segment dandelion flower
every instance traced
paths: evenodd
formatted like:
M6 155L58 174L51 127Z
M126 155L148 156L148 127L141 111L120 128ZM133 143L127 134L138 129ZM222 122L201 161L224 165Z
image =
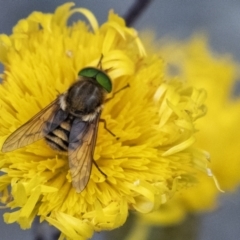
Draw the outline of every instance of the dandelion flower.
M56 9L52 15L34 11L28 18L19 21L10 36L0 35L0 61L4 64L3 82L0 88L1 125L0 130L0 141L2 145L7 136L18 128L55 99L59 93L63 93L77 80L78 72L88 66L96 67L101 57L101 67L113 81L113 93L128 84L131 86L117 94L105 104L101 117L106 121L108 129L115 134L117 138L108 133L101 122L99 125L98 134L94 155L94 159L100 170L106 174L105 177L93 164L89 182L83 192L77 193L71 182L67 155L55 151L48 146L43 139L20 149L1 155L1 170L4 174L0 178L1 201L12 211L3 215L6 223L18 222L23 229L30 228L35 216L40 216L41 221L47 221L62 232L60 238L77 239L90 238L94 231L111 230L124 224L130 209L142 213L151 212L170 199L174 193L193 185L196 181L196 173L200 171L206 173L207 162L205 152L193 147L196 132L195 121L206 113L204 102L206 96L205 91L192 88L177 78L168 77L164 75L165 61L152 54L147 55L144 47L134 29L126 27L123 19L110 11L108 21L99 27L94 15L88 10L80 8L72 8L74 3L66 3ZM68 27L68 20L74 13L82 13L90 23L79 21Z
M230 55L223 55L214 53L210 50L206 36L199 34L195 34L190 40L182 42L178 41L170 41L162 40L160 49L158 49L159 53L167 62L166 71L173 75L173 70L178 73L178 77L194 86L206 89L208 95L207 100L208 111L205 117L200 119L197 126L202 130L197 133L197 142L194 144L200 148L207 149L211 155L211 161L209 166L216 177L221 188L225 191L233 190L239 185L240 179L239 175L240 169L239 161L240 155L239 149L240 147L240 127L239 123L240 99L233 96L233 89L237 80L239 79L239 68L238 63L234 61ZM175 194L173 198L160 208L160 210L150 214L142 216L141 220L150 225L154 224L167 225L175 224L181 221L190 213L196 213L202 211L207 211L215 209L218 205L218 198L221 193L216 187L211 179L199 172L198 175L198 184L192 188L185 189L180 192Z

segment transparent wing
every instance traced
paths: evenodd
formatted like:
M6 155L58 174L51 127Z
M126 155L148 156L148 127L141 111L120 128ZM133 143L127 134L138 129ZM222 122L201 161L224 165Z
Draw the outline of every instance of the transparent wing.
M27 122L15 131L7 138L3 144L2 148L2 152L8 152L28 145L34 142L39 140L55 129L63 121L67 118L67 113L60 109L59 102L58 98L43 109Z
M84 190L89 180L93 161L93 157L96 140L97 134L98 125L100 114L95 118L93 122L84 122L78 119L74 119L70 133L69 140L68 156L69 160L69 165L72 178L72 184L78 193Z

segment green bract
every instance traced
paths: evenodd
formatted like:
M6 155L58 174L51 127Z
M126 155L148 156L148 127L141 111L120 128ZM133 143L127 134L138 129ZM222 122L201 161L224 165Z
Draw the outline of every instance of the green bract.
M92 67L88 67L79 71L78 75L81 76L85 77L94 78L106 91L110 93L112 90L112 83L110 77L104 72L99 69Z

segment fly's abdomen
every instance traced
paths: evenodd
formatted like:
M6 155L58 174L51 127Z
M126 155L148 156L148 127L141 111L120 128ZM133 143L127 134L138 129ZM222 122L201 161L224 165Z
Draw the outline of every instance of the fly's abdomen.
M69 137L71 126L71 121L72 120L68 119L67 120L63 122L54 130L47 135L46 135L45 139L48 145L53 149L59 151L67 151L68 149L69 141Z

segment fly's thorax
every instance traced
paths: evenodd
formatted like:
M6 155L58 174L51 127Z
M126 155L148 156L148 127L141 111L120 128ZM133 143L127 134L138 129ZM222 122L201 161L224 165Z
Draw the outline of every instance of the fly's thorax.
M102 105L98 107L97 107L94 112L87 114L81 116L81 119L84 121L89 122L93 121L96 117L101 111L103 107L103 105Z
M73 116L82 118L85 122L85 119L90 119L90 120L94 119L96 114L101 111L102 105L104 101L105 97L105 91L94 79L88 78L81 78L81 79L73 84L66 93L60 95L59 100L60 107L65 111L66 111L73 115Z
M66 93L64 93L60 95L59 98L59 102L60 108L64 111L66 111L67 106L66 101Z

